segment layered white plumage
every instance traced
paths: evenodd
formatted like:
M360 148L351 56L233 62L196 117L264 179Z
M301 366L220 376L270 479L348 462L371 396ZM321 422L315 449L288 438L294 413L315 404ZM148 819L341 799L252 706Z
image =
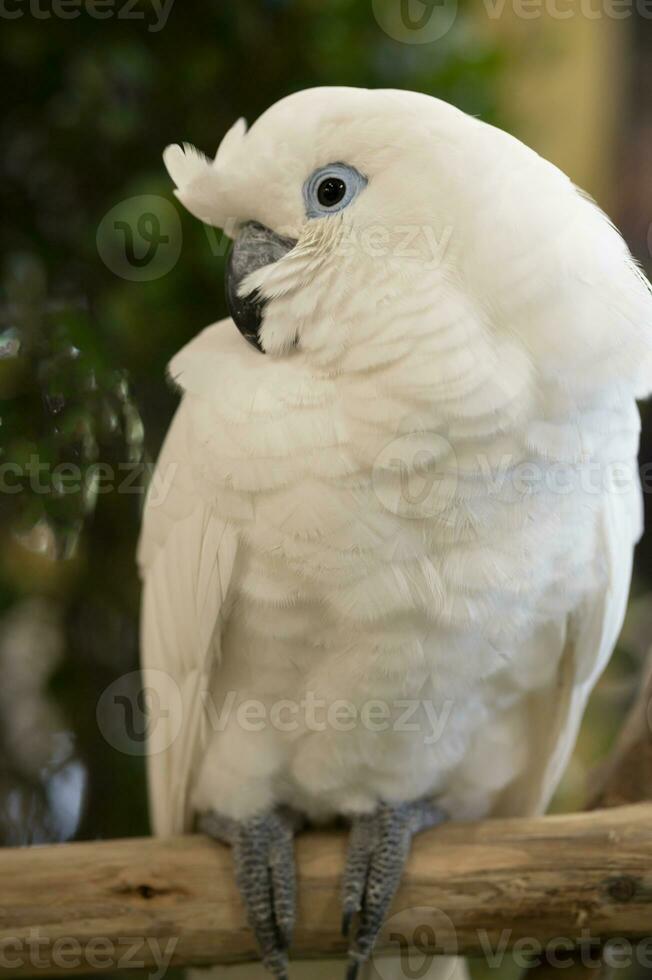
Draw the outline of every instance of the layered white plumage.
M640 531L640 494L636 471L638 415L634 399L650 390L652 298L616 230L562 173L511 137L436 100L406 92L325 89L297 94L274 107L248 132L238 123L212 163L192 151L170 148L165 157L181 200L198 216L218 225L254 219L299 241L288 255L250 278L268 301L262 334L265 356L249 347L228 320L207 329L174 358L169 372L184 396L159 461L159 477L146 510L140 555L144 579L143 652L145 668L168 672L181 691L182 714L158 720L158 738L181 729L170 746L150 757L152 813L159 834L189 829L196 810L211 807L239 819L283 800L317 817L371 810L378 798L401 801L432 792L455 819L537 811L545 807L569 757L588 695L616 641L627 599L633 545ZM352 207L326 220L304 217L301 185L316 166L344 160L369 177L368 186ZM315 699L328 706L343 698L358 709L378 700L390 710L387 726L310 724L305 703ZM238 703L259 701L266 724L243 725ZM396 730L406 699L415 704L410 731Z

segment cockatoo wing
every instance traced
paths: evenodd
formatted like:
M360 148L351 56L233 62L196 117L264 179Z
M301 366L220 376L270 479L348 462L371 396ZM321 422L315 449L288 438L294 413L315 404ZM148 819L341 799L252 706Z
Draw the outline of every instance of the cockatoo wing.
M233 528L216 516L208 501L202 498L195 481L190 456L189 407L183 399L165 441L148 494L138 555L143 583L141 615L141 654L146 695L149 701L148 769L151 821L156 834L166 836L191 830L192 816L189 806L189 786L205 749L208 735L206 707L203 700L220 655L220 629L237 548L237 539Z
M563 651L555 684L532 696L527 706L529 752L526 772L500 798L492 814L502 816L536 814L546 809L572 754L589 696L610 658L619 636L627 606L631 577L634 545L642 533L642 500L639 479L635 477L626 489L621 488L605 494L597 535L595 561L600 563L601 588L590 594L566 621L547 631L547 641ZM633 403L627 422L629 435L637 437L640 425L637 407ZM632 459L632 474L636 462Z

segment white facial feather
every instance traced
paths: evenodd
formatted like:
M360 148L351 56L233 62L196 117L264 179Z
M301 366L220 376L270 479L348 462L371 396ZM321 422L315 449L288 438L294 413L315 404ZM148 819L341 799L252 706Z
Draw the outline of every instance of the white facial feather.
M319 88L291 96L269 110L248 132L242 119L229 131L212 163L191 148L169 147L164 157L182 202L204 220L231 227L252 219L298 239L298 245L278 263L259 270L241 285L243 291L257 288L269 300L261 338L270 354L287 355L298 337L301 348L312 353L315 362L339 370L349 361L364 367L366 350L372 363L384 355L373 342L378 335L400 355L402 341L427 347L432 326L430 305L451 288L461 290L496 343L505 332L515 337L542 372L572 379L580 366L586 386L629 377L641 393L650 383L650 294L616 230L566 176L516 140L438 100L409 92ZM328 219L306 218L301 188L316 166L345 161L367 176L369 185L350 207ZM421 318L408 308L414 292L424 301Z

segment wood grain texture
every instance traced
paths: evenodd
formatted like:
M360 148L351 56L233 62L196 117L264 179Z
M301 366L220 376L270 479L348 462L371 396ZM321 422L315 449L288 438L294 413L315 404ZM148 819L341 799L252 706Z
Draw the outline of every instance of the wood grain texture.
M437 951L479 953L488 944L512 943L525 936L544 942L561 935L570 939L620 937L640 939L652 933L652 803L580 814L443 826L416 838L413 850L384 941L392 931L412 940L417 925L422 935L435 935ZM256 960L256 950L234 885L229 850L198 835L166 840L135 839L0 850L0 976L47 976L97 972L132 965L156 966L162 955L179 965ZM347 840L342 832L309 832L298 836L299 916L293 952L306 957L342 953L346 947L339 935L339 883Z

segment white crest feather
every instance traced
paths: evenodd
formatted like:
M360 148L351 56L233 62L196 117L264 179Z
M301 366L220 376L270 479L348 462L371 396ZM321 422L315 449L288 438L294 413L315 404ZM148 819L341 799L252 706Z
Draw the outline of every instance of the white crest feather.
M226 134L223 138L217 151L214 163L215 166L227 166L234 155L240 148L244 137L247 131L247 121L241 116Z
M206 174L210 169L210 162L205 154L189 143L184 143L183 145L173 144L167 146L163 154L163 160L167 170L177 188L182 189L196 179Z

